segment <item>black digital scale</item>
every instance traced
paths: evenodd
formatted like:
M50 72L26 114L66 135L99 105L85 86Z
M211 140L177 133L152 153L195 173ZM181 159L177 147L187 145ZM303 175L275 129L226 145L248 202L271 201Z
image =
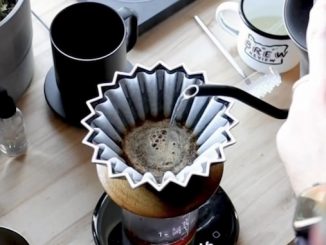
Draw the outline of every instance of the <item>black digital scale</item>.
M196 232L192 245L233 245L237 243L239 232L239 223L236 211L231 201L222 188L219 188L215 194L201 207L199 209L199 217L196 228ZM123 231L121 221L121 208L119 207L104 193L99 200L93 213L92 226L92 230L94 241L96 245L126 245L124 232Z
M78 2L97 2L105 4L117 10L122 7L126 7L131 9L137 14L138 18L138 22L139 34L141 34L145 32L154 26L170 16L187 5L195 1L196 0L78 0Z

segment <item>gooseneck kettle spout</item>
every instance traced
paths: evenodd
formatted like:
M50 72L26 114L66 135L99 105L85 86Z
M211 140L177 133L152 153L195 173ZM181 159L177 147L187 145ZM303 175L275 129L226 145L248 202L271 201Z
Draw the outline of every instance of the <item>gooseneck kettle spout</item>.
M288 109L281 109L274 106L236 87L224 85L216 85L206 84L204 85L191 85L183 91L183 98L188 99L193 98L197 96L222 96L231 97L240 101L268 115L278 119L286 119L288 115Z

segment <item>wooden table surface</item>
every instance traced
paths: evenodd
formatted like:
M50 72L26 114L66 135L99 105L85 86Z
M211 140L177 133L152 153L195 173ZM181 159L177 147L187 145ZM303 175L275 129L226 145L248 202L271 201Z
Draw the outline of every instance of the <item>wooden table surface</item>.
M0 225L14 229L23 235L30 244L94 244L91 231L91 219L94 208L103 190L97 177L95 165L90 162L92 150L81 143L82 138L86 135L86 130L70 126L54 115L46 103L43 91L44 80L47 72L52 65L52 58L48 31L33 14L35 71L31 85L18 103L19 108L24 112L29 148L25 156L18 158L11 158L0 154ZM240 122L232 131L238 143L226 149L225 170L221 184L232 200L238 212L240 221L240 231L239 244L248 245L287 244L293 237L291 222L295 200L283 166L277 154L275 136L282 122L258 112L237 101L231 111ZM131 62L151 66L160 60L172 67L183 62L192 72L205 71L209 82L232 84L239 82L241 78L193 20L193 16L198 14L240 64L236 49L236 40L221 29L214 19L215 8L223 1L209 0L197 0L141 36L133 50L127 56ZM291 99L291 87L298 76L299 70L298 66L282 76L283 80L281 86L273 90L271 94L264 97L265 100L280 107L288 107ZM49 26L54 16L66 6L76 2L71 0L31 0L32 11ZM248 70L242 62L242 68Z

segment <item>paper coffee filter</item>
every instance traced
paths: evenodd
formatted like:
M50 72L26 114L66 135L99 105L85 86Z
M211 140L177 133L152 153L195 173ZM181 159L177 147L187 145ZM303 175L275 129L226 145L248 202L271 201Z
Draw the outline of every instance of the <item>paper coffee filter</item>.
M161 191L168 183L172 182L185 187L188 183L192 175L208 176L211 164L217 164L225 161L223 149L236 142L229 130L236 125L237 121L229 112L233 102L219 97L198 97L191 100L183 100L175 120L182 123L193 132L197 139L196 144L198 145L197 158L191 163L176 174L169 171L165 172L161 180L157 180L151 172L140 173L123 159L122 142L124 135L128 129L134 127L137 122L155 118L170 118L176 102L180 94L190 85L205 83L204 73L189 74L183 65L170 69L164 63L160 62L150 69L136 65L131 73L116 73L113 82L98 85L99 96L88 101L87 104L91 112L81 123L90 131L83 140L83 143L93 148L92 162L107 166L109 177L114 178L126 178L133 189L146 183L152 185L157 191Z

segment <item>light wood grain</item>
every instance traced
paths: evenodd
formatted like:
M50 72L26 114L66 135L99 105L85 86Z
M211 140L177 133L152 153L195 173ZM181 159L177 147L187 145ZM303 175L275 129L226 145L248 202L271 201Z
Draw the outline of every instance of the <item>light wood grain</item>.
M32 244L93 244L91 229L91 215L98 199L104 191L96 174L96 167L90 162L92 150L80 143L86 131L66 124L52 113L46 103L43 92L43 84L47 71L53 65L48 31L33 17L35 70L33 82L18 104L25 117L29 148L25 157L13 159L0 155L0 226L12 228L20 233ZM226 162L221 185L227 192L234 203L240 218L240 233L239 244L250 245L287 244L293 237L291 222L295 200L285 170L278 156L275 143L275 136L282 122L262 114L241 103L235 103L232 113L241 121L232 131L238 142L226 150ZM198 0L185 8L140 37L135 48L129 53L128 58L131 62L151 66L160 60L171 66L183 63L193 72L205 71L209 82L215 83L236 84L241 78L199 28L193 19L194 14L200 16L205 23L230 51L240 65L247 70L237 55L234 38L225 33L216 23L213 16L217 5L223 1L209 0ZM288 107L291 99L291 86L298 77L298 66L291 71L283 75L283 84L264 99L280 107ZM32 9L49 26L54 16L64 7L74 2L70 0L31 0Z

